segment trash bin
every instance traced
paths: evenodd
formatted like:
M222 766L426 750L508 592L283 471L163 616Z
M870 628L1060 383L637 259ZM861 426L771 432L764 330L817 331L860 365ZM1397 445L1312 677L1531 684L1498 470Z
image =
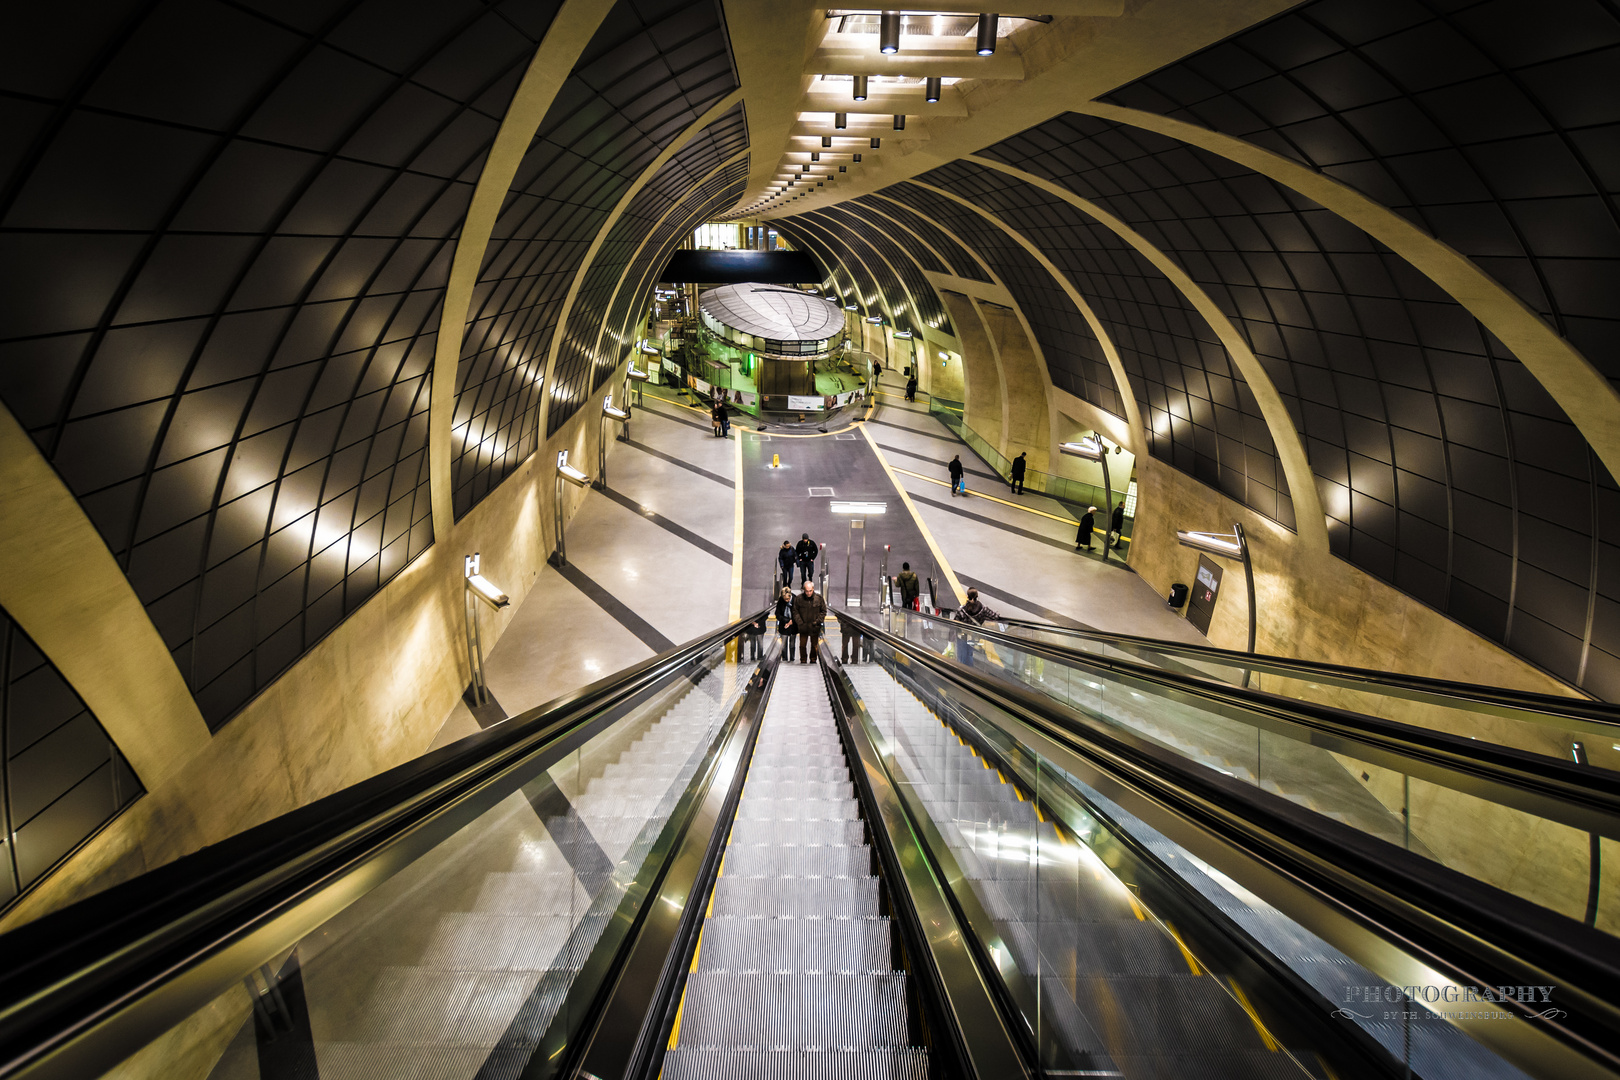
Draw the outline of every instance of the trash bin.
M1183 583L1175 583L1171 586L1167 602L1170 608L1178 610L1186 604L1189 593L1189 586Z

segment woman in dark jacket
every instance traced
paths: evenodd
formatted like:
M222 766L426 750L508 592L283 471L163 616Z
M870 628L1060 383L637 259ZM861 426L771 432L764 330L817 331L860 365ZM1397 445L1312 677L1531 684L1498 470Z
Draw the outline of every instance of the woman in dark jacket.
M790 639L795 632L793 620L792 603L793 595L791 589L784 587L780 591L775 608L775 612L779 633L784 639ZM792 644L791 640L784 640L784 657L791 653Z
M1076 540L1076 550L1083 548L1088 552L1092 550L1092 541L1095 525L1095 512L1098 507L1090 506L1080 520Z

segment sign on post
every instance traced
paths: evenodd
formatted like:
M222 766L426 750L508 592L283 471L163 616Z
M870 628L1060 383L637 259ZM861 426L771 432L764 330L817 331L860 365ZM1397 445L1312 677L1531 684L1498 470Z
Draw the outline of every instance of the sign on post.
M1201 554L1195 580L1188 603L1186 618L1199 632L1207 636L1222 580L1223 570L1209 556Z

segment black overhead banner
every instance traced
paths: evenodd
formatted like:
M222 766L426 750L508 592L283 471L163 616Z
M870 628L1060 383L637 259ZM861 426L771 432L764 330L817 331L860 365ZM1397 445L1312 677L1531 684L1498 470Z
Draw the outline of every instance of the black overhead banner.
M744 251L682 250L674 253L659 278L661 283L682 284L729 284L753 282L772 284L814 284L822 281L825 273L808 253L796 251Z

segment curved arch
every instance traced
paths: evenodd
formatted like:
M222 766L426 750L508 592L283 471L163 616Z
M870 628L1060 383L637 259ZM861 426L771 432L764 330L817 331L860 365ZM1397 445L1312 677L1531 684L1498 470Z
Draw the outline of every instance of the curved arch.
M467 209L442 303L431 386L428 449L433 530L436 538L447 540L454 529L452 493L452 424L456 393L456 374L468 312L476 282L498 215L522 160L548 109L612 6L609 0L565 0L535 53L502 120Z
M1415 267L1460 304L1510 350L1538 380L1583 435L1613 477L1620 477L1620 391L1582 354L1514 294L1462 254L1393 211L1343 183L1257 145L1189 123L1151 113L1093 101L1076 105L1072 110L1176 139L1239 163L1307 197L1360 228Z
M972 154L964 160L1002 172L1066 201L1116 234L1148 260L1174 285L1213 329L1249 385L1269 430L1296 505L1295 530L1308 545L1326 551L1329 546L1328 534L1314 476L1301 437L1276 386L1244 338L1208 294L1176 262L1109 211L1059 185L1019 169Z

